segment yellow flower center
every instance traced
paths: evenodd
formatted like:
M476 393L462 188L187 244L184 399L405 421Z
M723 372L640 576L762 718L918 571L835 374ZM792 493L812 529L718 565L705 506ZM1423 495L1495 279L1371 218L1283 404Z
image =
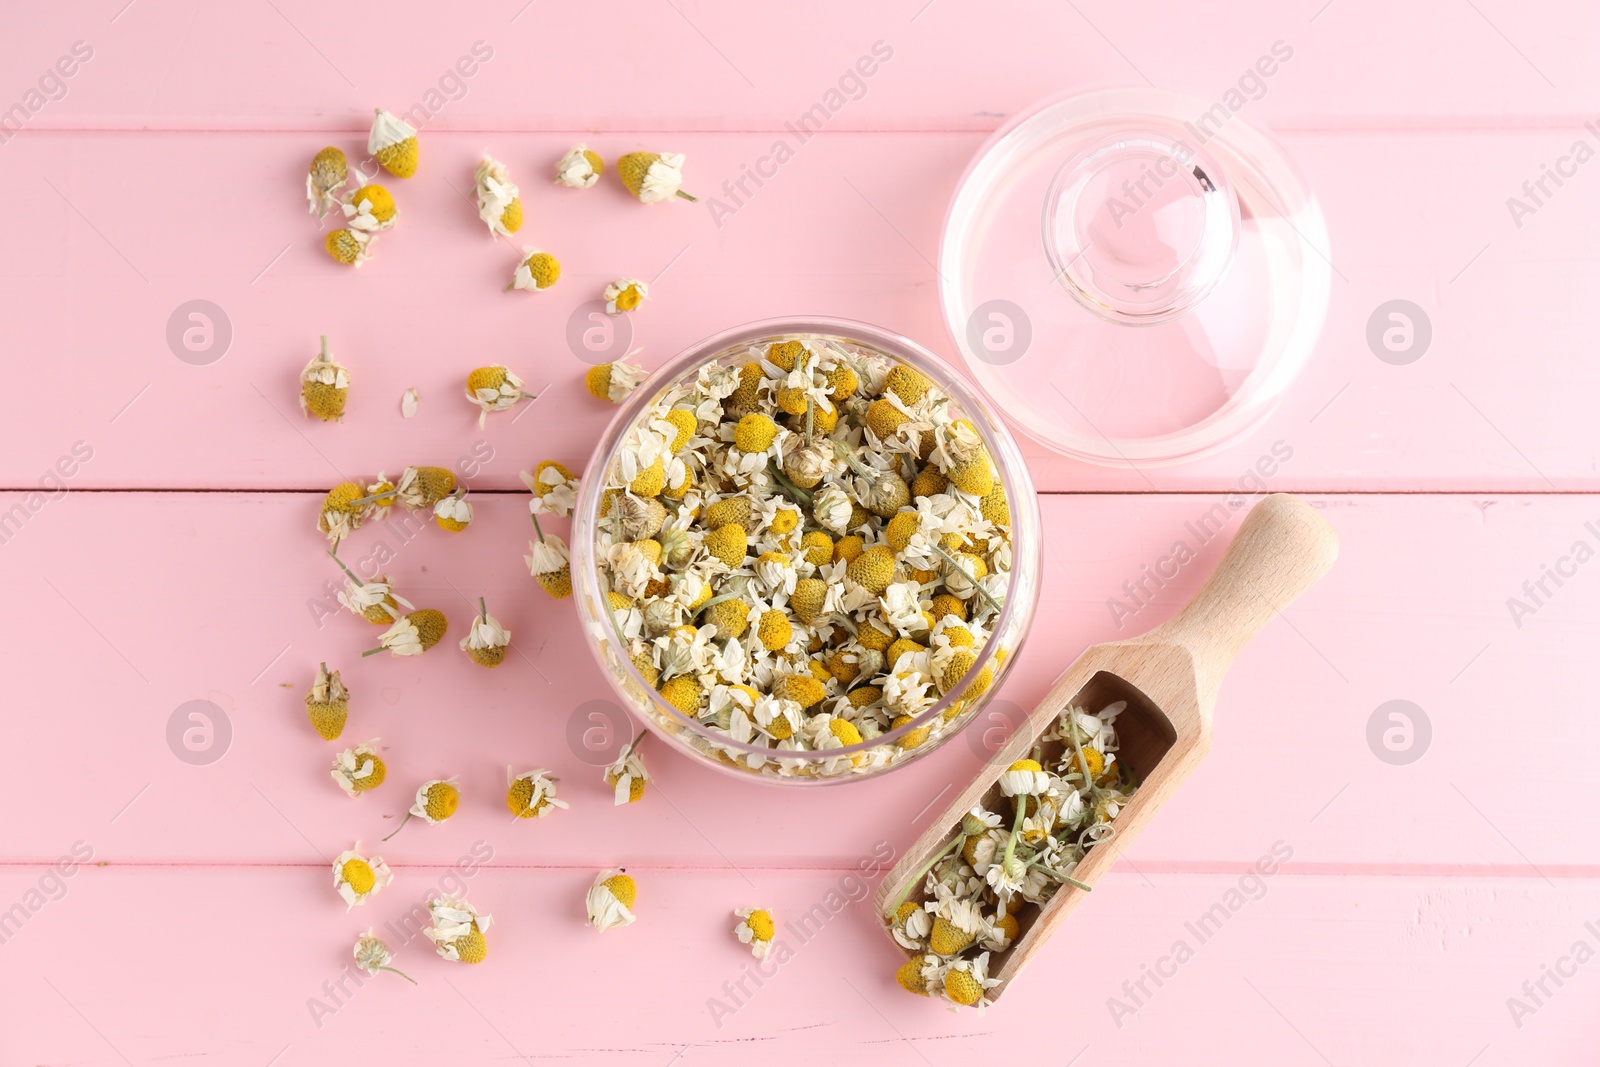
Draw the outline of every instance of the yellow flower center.
M430 818L439 821L448 819L455 814L459 804L459 792L454 786L444 782L436 782L427 789L424 809Z
M751 912L746 921L756 940L761 941L771 941L775 934L775 927L773 919L769 912L763 909L758 909Z
M632 909L636 899L636 884L633 878L626 874L620 873L607 878L602 884L626 907Z
M341 867L341 878L359 896L365 896L372 891L376 883L376 873L368 862L358 858L347 860Z

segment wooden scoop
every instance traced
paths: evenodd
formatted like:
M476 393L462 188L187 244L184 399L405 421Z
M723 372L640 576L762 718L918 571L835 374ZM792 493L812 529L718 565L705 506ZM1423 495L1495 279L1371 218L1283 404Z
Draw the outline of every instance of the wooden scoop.
M976 805L1009 816L1010 803L998 786L999 775L1015 761L1024 758L1070 703L1092 714L1118 700L1128 704L1116 721L1119 759L1134 771L1138 789L1112 822L1116 832L1109 841L1089 849L1072 876L1091 887L1210 750L1214 696L1233 659L1258 630L1328 571L1338 554L1337 535L1322 516L1298 497L1269 495L1251 511L1209 580L1177 615L1143 636L1091 647L1060 676L1020 728L881 881L874 903L887 924L901 899L921 900L922 871L959 836L962 816ZM991 954L989 976L1000 981L987 995L996 999L1087 892L1065 883L1041 908L1027 903L1017 910L1020 934L1006 951Z

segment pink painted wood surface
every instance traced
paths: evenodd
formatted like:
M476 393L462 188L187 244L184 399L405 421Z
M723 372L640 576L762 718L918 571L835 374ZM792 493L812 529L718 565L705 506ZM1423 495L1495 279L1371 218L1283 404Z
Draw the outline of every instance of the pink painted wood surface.
M1600 592L1574 544L1600 549L1592 329L1600 216L1587 163L1518 227L1505 204L1582 139L1598 145L1600 10L1574 3L1531 14L1509 3L1049 4L738 5L701 0L591 6L499 0L492 6L207 5L111 0L0 12L0 115L80 40L94 51L15 137L0 133L0 329L9 386L0 396L0 516L0 574L8 680L0 761L14 809L0 840L0 1062L265 1064L572 1059L595 1063L798 1062L849 1054L876 1063L972 1063L1036 1041L1041 1017L1065 1023L1048 1062L1592 1064L1594 967L1527 993L1581 941L1600 946L1600 868L1587 761L1597 742L1589 670ZM745 1004L721 987L751 972L729 930L733 908L765 904L790 921L826 900L878 845L900 850L1005 731L1004 707L926 760L873 784L798 795L722 779L660 749L646 749L657 782L645 803L617 810L568 730L580 703L611 696L562 605L543 600L521 564L528 527L516 472L545 457L581 465L611 410L587 397L562 332L571 311L619 273L656 279L656 299L634 318L647 367L736 322L806 311L875 321L952 356L933 282L943 211L965 162L1004 118L1061 89L1150 80L1215 101L1278 39L1296 53L1240 114L1277 130L1323 201L1336 271L1328 324L1313 361L1274 417L1247 441L1196 464L1159 470L1093 469L1024 443L1049 533L1036 626L1001 699L1026 708L1085 645L1155 624L1193 591L1222 547L1189 531L1277 441L1293 449L1268 486L1313 494L1344 542L1339 567L1243 653L1219 699L1214 753L994 1012L954 1015L901 994L888 974L897 961L862 904L844 906ZM358 563L386 543L403 592L450 615L452 643L415 662L356 656L379 630L329 609L315 500L340 477L464 461L480 519L465 535L361 530L344 554ZM429 108L421 175L393 187L403 219L356 275L326 261L299 194L306 157L327 142L358 155L370 106ZM686 151L690 190L716 195L880 40L894 54L769 183L719 227L705 204L640 208L610 183L578 194L548 184L550 162L570 144ZM452 967L412 940L398 959L422 986L385 975L319 1020L307 1003L340 975L356 933L396 919L476 846L493 856L465 883L496 922L484 967ZM562 257L564 281L545 296L499 293L517 253L487 236L462 195L484 147L509 163L529 205L528 239ZM357 802L336 791L300 705L315 662L342 668L355 694L346 742L382 736L393 780ZM421 779L455 773L467 790L462 814L442 827L412 825L383 847L397 884L348 916L328 884L326 857L389 832ZM344 425L309 425L295 413L295 375L325 331L356 379ZM481 432L459 389L467 368L497 360L550 391L519 420L497 415ZM223 306L235 331L229 353L208 367L180 362L164 339L173 308L197 297ZM1380 363L1364 340L1374 307L1413 299L1433 320L1433 348L1410 367ZM581 895L595 869L625 863L641 878L640 922L601 938L581 925ZM196 698L224 708L234 736L219 762L191 767L167 749L168 718ZM1368 719L1387 700L1414 701L1433 725L1425 756L1396 767L1369 749ZM533 825L512 824L502 806L506 762L555 770L573 809ZM453 648L480 594L513 632L518 655L486 673ZM1200 556L1147 598L1125 592L1181 540ZM1204 945L1188 926L1234 889L1251 894ZM1162 986L1128 992L1182 940L1196 951ZM1279 841L1294 857L1261 886L1242 878ZM94 854L69 880L48 873L79 842ZM493 53L457 84L449 73L479 40ZM418 417L400 419L400 392L422 391ZM29 497L58 468L67 493Z

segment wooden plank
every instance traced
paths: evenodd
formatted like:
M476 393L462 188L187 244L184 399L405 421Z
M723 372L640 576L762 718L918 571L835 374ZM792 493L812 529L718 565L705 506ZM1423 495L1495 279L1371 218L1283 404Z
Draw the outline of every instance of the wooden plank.
M379 628L337 612L321 583L336 576L312 527L317 501L306 494L73 493L46 506L0 548L0 584L28 625L12 629L14 674L7 736L22 791L54 798L8 829L5 859L42 861L93 826L109 826L101 854L116 861L300 862L387 834L422 780L460 773L467 796L460 816L442 827L408 826L384 851L395 862L435 861L488 834L509 861L570 863L594 856L597 841L632 840L639 862L737 868L835 863L870 844L876 823L859 817L864 804L908 842L960 786L1086 644L1128 636L1163 619L1199 585L1227 537L1196 535L1223 523L1208 497L1059 495L1042 500L1047 536L1044 582L1031 636L993 714L928 758L878 781L796 797L720 777L648 743L659 795L621 811L569 741L584 702L613 698L575 628L571 603L553 603L533 588L521 560L529 531L521 496L484 495L468 532L359 530L343 553L356 566L385 554L404 594L445 611L457 639L480 594L514 635L515 655L491 673L445 645L418 660L357 657ZM1356 496L1318 499L1344 545L1335 571L1246 649L1220 692L1213 753L1130 852L1130 863L1188 870L1249 860L1265 836L1292 839L1302 860L1342 870L1428 871L1482 869L1541 881L1600 867L1575 762L1600 739L1585 700L1584 651L1596 638L1596 584L1582 567L1516 627L1505 602L1567 554L1600 518L1595 497L1484 498ZM333 747L312 735L301 702L321 659L342 670L354 696L347 739L384 738L394 784L358 801L345 798L326 775ZM1508 812L1502 791L1508 725L1537 707L1543 736L1562 740L1538 751L1539 819ZM169 750L168 723L183 703L211 699L232 724L231 747L218 763L193 767ZM505 763L552 768L574 808L535 825L510 825L503 807ZM1369 719L1391 700L1413 701L1431 721L1431 745L1409 766L1383 762L1368 745ZM1178 540L1196 555L1158 590L1146 573L1172 573ZM1144 582L1141 606L1123 585Z

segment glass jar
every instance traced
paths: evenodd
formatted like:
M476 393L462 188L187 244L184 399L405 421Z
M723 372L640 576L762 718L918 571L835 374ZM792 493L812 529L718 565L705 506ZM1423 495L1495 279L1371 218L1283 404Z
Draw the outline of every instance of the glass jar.
M579 617L591 650L625 707L664 741L693 758L732 775L775 783L809 785L862 780L907 764L955 736L997 692L1022 646L1036 606L1041 569L1039 516L1033 488L1017 445L988 400L926 349L907 338L865 324L828 318L798 318L757 322L722 333L689 348L656 371L625 400L589 459L573 515L570 561ZM634 666L613 625L605 579L595 554L603 488L625 437L651 406L668 391L693 382L706 363L739 364L752 359L751 349L791 339L815 339L853 346L904 364L925 376L949 398L953 412L976 428L994 462L1010 508L1011 569L1007 595L992 621L991 634L965 678L973 678L989 667L992 681L981 695L965 699L960 686L907 723L855 744L822 750L783 750L737 741L722 730L689 717L665 700ZM927 739L901 747L909 734L927 728Z

